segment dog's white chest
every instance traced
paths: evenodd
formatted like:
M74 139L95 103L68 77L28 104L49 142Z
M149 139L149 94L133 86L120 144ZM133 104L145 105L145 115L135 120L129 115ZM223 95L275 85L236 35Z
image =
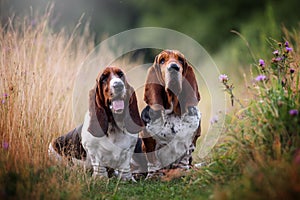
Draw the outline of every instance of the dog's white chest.
M87 152L88 156L94 156L94 159L98 162L103 166L109 167L117 169L124 163L128 163L132 155L137 139L137 134L132 134L128 133L124 128L124 130L116 129L112 129L110 126L108 130L108 135L101 137L95 137L87 131L87 125L84 124L82 134L82 144ZM90 116L85 116L88 117ZM89 120L84 120L87 121Z
M201 113L197 110L197 115L193 115L191 116L187 114L187 113L180 117L171 115L165 115L163 121L159 119L146 125L146 129L156 141L157 145L156 146L156 155L161 164L164 166L168 165L179 159L188 151L194 137L197 129L198 129L201 117Z

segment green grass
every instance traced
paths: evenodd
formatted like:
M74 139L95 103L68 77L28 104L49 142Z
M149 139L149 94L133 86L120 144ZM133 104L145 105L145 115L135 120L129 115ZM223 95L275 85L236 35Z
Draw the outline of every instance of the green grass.
M103 182L98 182L91 187L91 192L86 192L82 194L88 199L131 199L141 199L145 198L150 199L207 199L212 192L212 188L202 187L201 189L198 184L191 184L185 180L179 180L181 179L168 182L154 181L146 181L142 180L137 183L118 183L117 180L111 180L107 183ZM101 191L101 195L99 195L99 190Z

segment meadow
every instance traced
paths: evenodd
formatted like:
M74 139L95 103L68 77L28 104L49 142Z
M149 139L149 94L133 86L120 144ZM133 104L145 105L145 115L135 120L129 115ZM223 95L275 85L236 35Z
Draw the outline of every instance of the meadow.
M67 166L67 164L55 165L50 161L47 152L49 140L71 129L76 125L72 117L72 96L76 75L79 66L94 48L93 36L86 28L82 33L75 27L71 36L63 30L54 33L49 25L49 15L40 18L30 17L23 19L13 18L7 23L0 26L0 128L0 199L7 199L296 199L300 197L300 82L299 57L300 37L299 31L283 30L284 37L276 40L268 39L269 48L261 55L270 55L265 58L256 59L254 63L250 63L239 83L233 83L231 77L238 74L227 74L220 76L219 84L228 96L230 108L226 114L226 120L220 140L207 159L208 165L201 168L192 170L183 176L179 175L163 181L143 180L133 183L125 183L115 179L105 181L95 180L80 168Z

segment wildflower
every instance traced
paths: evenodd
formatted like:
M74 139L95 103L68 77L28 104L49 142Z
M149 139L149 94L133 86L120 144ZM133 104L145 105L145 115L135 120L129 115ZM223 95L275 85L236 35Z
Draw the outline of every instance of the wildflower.
M274 53L273 54L277 56L279 55L279 51L277 50L276 50L272 52Z
M286 47L286 49L287 53L292 51L294 49L290 47Z
M275 58L275 61L278 62L282 60L282 57L279 57Z
M285 47L289 47L289 42L287 41L284 43Z
M5 141L3 141L2 144L2 148L5 150L7 150L9 146L9 143Z
M292 116L297 116L299 112L298 111L297 109L293 109L289 111L289 114Z
M229 80L227 75L225 74L221 74L219 77L220 82L225 83Z
M5 92L4 97L7 98L8 96L7 92L6 94Z
M258 82L258 81L262 81L266 80L266 76L264 75L259 75L254 79Z
M5 99L2 99L1 103L4 104L5 103Z
M292 75L295 71L295 69L294 68L290 68L290 72Z
M259 66L264 67L265 65L265 61L263 59L259 59Z

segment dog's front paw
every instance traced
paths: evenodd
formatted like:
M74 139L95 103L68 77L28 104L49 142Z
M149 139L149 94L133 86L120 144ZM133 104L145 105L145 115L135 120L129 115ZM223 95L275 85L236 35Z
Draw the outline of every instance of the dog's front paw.
M130 172L120 172L119 175L119 179L120 177L121 181L127 181L125 182L129 181L136 182L135 178L134 178Z
M134 173L133 176L134 179L138 181L141 180L142 180L146 178L146 174L144 173Z
M174 169L180 168L179 169L187 170L191 169L191 165L187 164L184 162L180 162L176 164L173 164L172 167Z
M163 178L164 174L162 171L158 170L159 171L152 172L148 172L148 173L145 180L160 180L162 176Z
M108 179L108 175L107 174L93 173L92 176L94 180L107 180Z
M108 179L108 175L107 171L105 167L95 166L93 166L93 172L92 177L95 179Z

